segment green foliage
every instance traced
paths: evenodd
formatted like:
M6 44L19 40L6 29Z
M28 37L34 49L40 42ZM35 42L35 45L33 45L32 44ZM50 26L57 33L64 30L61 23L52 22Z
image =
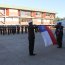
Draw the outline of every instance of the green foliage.
M61 20L62 19L58 17L53 20L56 22Z

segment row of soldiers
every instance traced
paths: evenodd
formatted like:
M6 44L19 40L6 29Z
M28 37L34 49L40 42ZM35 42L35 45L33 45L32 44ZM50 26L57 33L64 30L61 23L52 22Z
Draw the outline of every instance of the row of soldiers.
M16 25L13 25L9 26L0 26L0 35L2 35L9 34L7 35L12 34L16 34L23 33L21 34L26 33L28 32L28 26L22 26ZM39 32L38 31L36 27L35 32Z

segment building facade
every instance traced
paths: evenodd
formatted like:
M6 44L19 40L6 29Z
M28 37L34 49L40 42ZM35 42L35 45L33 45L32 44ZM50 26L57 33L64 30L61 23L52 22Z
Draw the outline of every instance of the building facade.
M35 9L37 10L33 9L31 9L19 7L14 7L4 6L0 6L0 25L28 25L29 18L30 19L34 20L33 21L33 24L38 25L53 25L55 16L55 12L50 12L46 11L42 10L44 11L40 10Z

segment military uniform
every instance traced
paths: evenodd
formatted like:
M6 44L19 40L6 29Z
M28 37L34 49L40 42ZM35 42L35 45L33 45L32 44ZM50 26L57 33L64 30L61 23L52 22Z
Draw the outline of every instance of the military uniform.
M34 43L35 39L34 26L32 25L32 21L30 24L29 22L28 30L28 34L29 46L29 54L32 55L36 55L33 53L34 49Z
M61 26L61 23L59 23L56 25L56 29L55 32L57 41L58 47L58 48L62 48L62 44L63 32L63 26Z

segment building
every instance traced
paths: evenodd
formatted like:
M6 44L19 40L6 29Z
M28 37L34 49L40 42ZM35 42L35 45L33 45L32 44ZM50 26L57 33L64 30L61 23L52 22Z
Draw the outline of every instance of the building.
M31 19L33 20L33 24L40 25L53 25L53 23L55 16L55 12L50 12L42 10L34 9L26 8L22 7L18 7L12 6L13 7L9 6L0 5L0 25L28 25L28 20Z

